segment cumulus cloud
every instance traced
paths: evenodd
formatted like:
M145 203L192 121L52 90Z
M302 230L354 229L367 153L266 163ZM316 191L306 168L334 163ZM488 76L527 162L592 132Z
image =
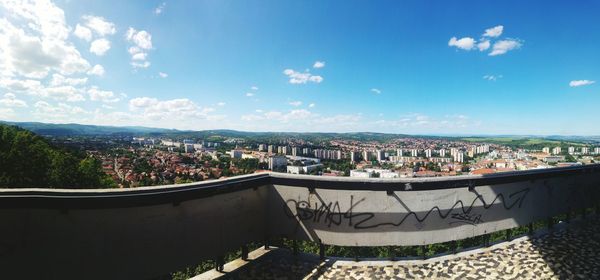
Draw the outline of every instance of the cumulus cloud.
M217 106L221 106L221 107L226 105L226 103L224 102L219 102L218 101Z
M466 50L470 50L474 48L475 46L475 42L476 42L473 38L467 37L466 37L459 39L455 38L457 37L453 37L449 40L448 45L451 47L456 47L460 49Z
M43 101L39 101L34 104L35 111L33 113L37 116L44 119L51 120L65 120L70 119L74 116L84 114L89 112L80 107L76 106L72 106L64 103L60 103L57 105L52 105L47 102Z
M309 108L313 108L317 105L314 103L312 103L308 105Z
M251 89L255 91L257 91L259 88L256 86L252 86Z
M248 92L244 95L248 97L253 97L254 95L254 93Z
M86 84L88 79L87 77L81 78L69 78L59 74L56 73L52 75L52 78L49 83L50 86L59 86L64 85L77 86L81 86Z
M376 88L372 88L370 91L375 94L381 94L381 90L380 90Z
M489 40L482 40L484 41L480 41L477 45L478 50L479 48L479 51L484 51L490 48L491 45Z
M300 101L291 101L293 102L289 102L289 105L297 107L298 106L302 105L302 102Z
M91 41L92 37L92 31L88 28L79 24L77 24L75 29L74 32L73 32L75 36L86 41Z
M103 76L105 72L104 67L101 65L97 64L91 68L87 73L89 75Z
M493 27L485 30L485 33L482 35L485 37L498 37L502 34L503 30L504 27L502 25L498 25L498 26Z
M504 54L511 50L518 49L522 46L522 44L519 40L515 39L504 39L506 40L501 40L494 43L492 50L489 54L489 56L495 56Z
M595 83L595 81L589 80L572 80L574 81L570 81L569 86L572 87L578 87L583 86L590 85Z
M159 76L162 78L167 78L168 76L168 74L163 72L159 72Z
M317 69L325 67L325 62L323 61L317 61L313 64L313 68L316 68Z
M84 25L85 25L96 33L100 36L112 35L116 33L116 29L114 23L108 21L102 17L90 15L85 15L81 17L84 21Z
M99 56L103 56L110 48L111 46L110 41L106 40L108 39L101 38L93 41L90 46L90 52L91 52Z
M111 103L118 102L120 99L111 91L107 91L98 89L98 87L94 86L87 90L87 92L90 96L90 100L95 101L99 101L107 103Z
M128 51L131 56L131 65L135 68L146 68L150 66L150 63L147 59L147 51L153 48L152 43L152 38L151 34L144 30L139 31L130 26L126 33L126 40L134 45L130 47L129 46Z
M305 84L308 82L316 83L320 83L324 80L322 76L314 75L307 71L303 72L299 72L292 69L285 69L283 72L284 75L288 76L289 80L289 83L294 84Z
M16 95L12 93L6 93L0 101L0 105L7 107L28 107L27 103L21 99L17 99Z
M132 27L129 27L126 34L126 39L131 42L135 44L138 47L142 49L152 49L152 38L151 34L144 30L138 31Z
M209 115L216 110L210 107L206 107L202 108L192 101L186 98L166 100L159 100L155 98L145 97L141 97L139 98L134 98L129 101L129 107L132 112L141 113L141 117L151 120L182 120L205 119L209 119L214 116Z
M470 37L464 37L460 39L453 37L449 40L448 44L449 46L464 50L471 50L476 48L481 52L489 50L491 47L491 51L487 54L490 56L495 56L504 54L511 50L518 49L523 45L522 40L509 38L498 40L497 39L503 34L504 28L501 24L492 28L486 29L479 41L476 40Z
M0 1L0 7L4 10L7 17L0 19L0 76L11 76L20 75L30 78L43 79L53 70L65 75L87 71L90 67L89 62L82 57L80 53L68 39L70 28L66 23L63 10L46 0L34 1L36 2L14 1ZM15 20L9 22L8 17Z

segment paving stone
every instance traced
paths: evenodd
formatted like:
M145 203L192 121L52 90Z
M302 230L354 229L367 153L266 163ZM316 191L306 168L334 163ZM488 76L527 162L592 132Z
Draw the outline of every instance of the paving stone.
M278 250L257 260L246 268L240 271L225 275L224 278L237 279L600 279L600 222L596 220L589 220L582 225L520 242L508 242L500 248L466 256L417 264L404 261L386 262L369 262L369 266L361 262L354 262L349 265L319 262L318 256L302 254L295 258L288 250Z

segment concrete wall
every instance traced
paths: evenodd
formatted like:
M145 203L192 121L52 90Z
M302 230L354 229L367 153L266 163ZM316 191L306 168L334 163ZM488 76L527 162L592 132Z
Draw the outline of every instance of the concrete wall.
M285 236L321 242L332 245L353 246L422 245L457 240L520 226L565 212L570 208L590 207L598 202L599 175L594 174L581 174L574 176L562 177L495 185L476 186L470 191L468 187L427 191L395 191L391 192L362 190L346 191L316 188L312 194L309 189L275 184L271 191L269 217L270 233L274 236Z
M240 176L230 179L176 186L127 190L0 190L0 269L4 279L145 279L158 277L234 250L247 243L277 237L288 237L346 246L421 245L465 238L523 225L576 208L592 206L599 201L600 171L597 166L527 172L486 177L476 176L418 179L378 179L332 178L282 174Z
M65 211L50 209L0 209L0 269L3 279L148 279L166 274L237 249L244 243L264 241L266 225L264 213L268 188L262 187L256 190L250 189L199 199L181 202L177 205L169 204L124 208L98 209L72 209Z

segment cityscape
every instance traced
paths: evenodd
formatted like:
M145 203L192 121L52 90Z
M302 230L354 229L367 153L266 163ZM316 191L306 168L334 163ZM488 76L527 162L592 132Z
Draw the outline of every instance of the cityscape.
M325 176L344 176L364 178L388 178L427 177L469 175L569 166L594 163L600 160L600 148L583 144L565 147L555 146L538 149L519 148L481 142L468 142L450 139L440 140L421 138L398 138L384 144L374 141L362 142L354 140L334 140L324 143L313 143L299 139L275 144L246 144L243 139L227 138L220 142L184 139L180 142L169 139L133 137L129 146L123 148L123 155L99 153L105 172L113 176L120 186L133 186L156 185L172 183L187 183L197 181L230 177L237 175L268 171ZM223 146L231 149L223 150Z

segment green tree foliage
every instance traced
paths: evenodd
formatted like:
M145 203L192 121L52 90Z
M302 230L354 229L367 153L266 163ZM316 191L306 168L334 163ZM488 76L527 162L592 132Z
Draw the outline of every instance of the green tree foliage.
M113 180L102 171L101 163L98 159L60 149L49 144L44 138L29 131L12 126L0 125L0 187L22 188L27 187L58 188L100 188L117 186Z

